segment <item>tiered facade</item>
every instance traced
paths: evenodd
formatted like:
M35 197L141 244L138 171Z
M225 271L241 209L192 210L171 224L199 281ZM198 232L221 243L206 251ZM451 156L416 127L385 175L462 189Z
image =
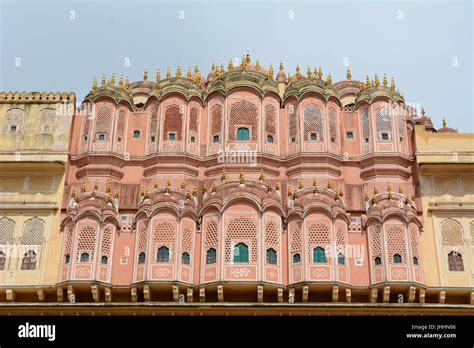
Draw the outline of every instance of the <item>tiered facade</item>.
M59 264L55 284L44 289L49 302L120 302L136 306L145 302L213 303L234 302L232 313L240 313L242 303L305 303L315 311L320 302L364 303L373 310L386 303L440 303L442 290L446 307L452 304L460 311L474 299L471 279L459 281L465 286L449 293L449 286L425 271L432 266L433 246L422 242L434 231L425 229L416 157L415 124L422 124L423 131L434 131L429 118L417 116L388 79L361 82L352 80L349 71L345 80L333 84L329 74L324 81L321 69L287 76L282 65L276 75L244 56L241 63L213 68L205 80L197 68L183 77L179 68L173 78L168 68L166 79L161 79L159 71L154 83L145 75L143 81L133 83L103 79L99 87L96 81L72 120L69 158L60 227L50 229L51 241L60 252L51 262ZM5 292L20 293L13 283L6 282ZM164 314L177 309L157 306Z

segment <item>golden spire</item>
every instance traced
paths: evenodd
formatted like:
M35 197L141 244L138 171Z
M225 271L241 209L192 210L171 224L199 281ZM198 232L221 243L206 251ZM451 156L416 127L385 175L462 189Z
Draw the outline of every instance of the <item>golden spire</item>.
M378 194L378 191L375 185L373 189L373 194L376 195Z
M246 63L249 64L250 64L251 61L249 53L247 53L246 56Z
M168 79L172 78L171 77L171 73L169 65L167 68L166 77Z
M122 73L119 80L119 86L123 88L124 84L123 75Z
M233 64L232 59L229 59L228 66L228 71L234 70L233 69Z
M114 86L115 84L115 75L113 72L111 79L111 85Z
M224 67L222 63L220 69L220 73L221 75L225 73Z
M111 188L109 184L106 189L106 193L110 194L111 190Z
M101 81L101 85L104 86L106 85L106 79L105 75L103 75Z
M369 200L369 197L366 191L364 195L364 200L367 201Z
M191 195L190 191L187 191L186 195L186 199L189 200L191 199Z
M276 183L275 190L278 191L280 190L279 182L277 181Z
M313 76L312 75L311 69L308 65L307 71L307 75L308 79L312 79Z
M350 69L348 66L346 74L346 78L347 80L351 80L351 76L352 78Z
M411 197L411 201L413 201L414 203L415 199L415 192L412 192Z
M359 82L359 87L360 91L364 91L365 87L365 85L361 82Z
M390 86L391 91L395 91L395 81L393 77L392 76L391 83L391 88Z
M366 79L366 89L369 89L371 86L370 80L367 74Z
M247 64L247 60L245 55L243 55L242 59L241 68L244 69L246 68Z
M330 189L332 188L332 181L330 180L328 180L327 184L327 188Z
M156 78L156 82L160 82L161 80L161 76L160 69L157 69Z
M188 67L187 74L187 78L190 79L191 79L192 75L191 73L191 69L192 68Z
M314 190L313 188L313 193L318 193L319 191L318 182L317 184L317 180L315 177L313 180L313 184Z
M217 65L216 72L216 77L219 77L220 75L220 71L218 66Z
M128 89L129 89L129 81L128 76L126 77L125 88Z
M299 183L299 188L300 190L304 188L302 180L300 180Z
M86 191L86 187L84 183L81 187L80 191L82 192L80 193L85 193Z
M213 181L212 188L212 193L216 193L216 186L214 182Z
M318 79L319 79L321 80L323 76L323 71L321 66L319 66L318 73Z
M179 65L176 72L176 78L180 78L181 76L181 68Z
M186 182L184 181L182 181L181 185L181 189L184 189L182 190L186 189Z
M267 187L267 192L271 192L272 190L272 188L270 184L268 184Z
M165 193L168 194L169 192L170 182L170 178L168 178L165 188Z
M121 191L117 190L114 197L117 199L120 197L120 192Z
M255 70L258 71L260 70L260 64L258 59L255 66Z
M380 85L380 81L378 76L376 72L375 76L374 81L376 87L379 87Z
M148 77L146 69L144 72L143 79L145 81L147 81Z
M202 193L205 194L207 193L207 189L205 185L203 185Z
M383 87L388 87L387 76L384 72L383 83Z
M292 191L291 186L288 186L288 197L291 197L292 195Z
M226 178L225 169L223 169L221 177L221 181L224 182L226 181Z
M97 179L94 185L94 190L98 190L98 186L99 182Z
M196 76L197 82L199 85L201 82L201 74L199 70L197 73L197 78Z
M446 121L444 117L442 123L443 127L446 127L447 126L447 122Z
M197 73L198 73L199 69L197 65L195 65L194 72Z
M192 196L193 195L195 198L197 195L197 189L195 185L193 188Z
M110 86L110 79L107 79L107 86Z
M273 79L273 74L274 74L272 65L271 63L268 71L268 77L269 79Z
M327 76L326 81L326 82L328 85L332 85L332 80L330 72Z
M279 69L281 71L283 71L284 67L283 68L283 64L284 63L280 62Z
M245 179L244 177L244 173L242 168L241 166L239 178L240 184L243 184Z
M296 70L296 76L298 80L301 76L299 65L297 65Z
M92 85L92 89L93 91L97 90L97 79L96 81L95 77Z

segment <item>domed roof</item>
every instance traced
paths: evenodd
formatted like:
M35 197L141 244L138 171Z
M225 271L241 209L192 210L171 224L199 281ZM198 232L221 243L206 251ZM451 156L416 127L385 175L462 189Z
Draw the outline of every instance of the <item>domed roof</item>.
M458 130L448 127L447 127L445 118L444 120L443 118L443 127L437 130L437 133L458 133Z

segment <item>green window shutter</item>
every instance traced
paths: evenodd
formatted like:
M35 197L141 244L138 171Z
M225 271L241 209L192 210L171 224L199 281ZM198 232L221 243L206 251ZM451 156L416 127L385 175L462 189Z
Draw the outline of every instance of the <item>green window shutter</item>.
M242 127L237 130L237 140L249 140L249 129L247 128Z

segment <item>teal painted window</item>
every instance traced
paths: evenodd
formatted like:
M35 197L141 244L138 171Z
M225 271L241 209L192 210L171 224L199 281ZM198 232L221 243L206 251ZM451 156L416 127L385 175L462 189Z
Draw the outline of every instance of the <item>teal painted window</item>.
M272 248L268 248L266 252L266 261L268 264L272 264L276 265L277 263L277 252Z
M144 262L145 264L146 256L145 252L141 252L138 257L138 264L143 264Z
M316 133L311 133L310 136L310 140L313 141L317 141L318 139L318 137Z
M237 131L237 140L245 141L250 139L250 134L249 129L244 127L239 127Z
M100 133L99 135L98 133L98 141L105 141L105 135L104 133Z
M341 252L338 256L338 264L343 265L345 265L345 257Z
M157 262L169 262L169 248L165 247L167 246L163 246L159 248L157 254Z
M80 262L89 262L89 254L87 252L83 252L82 254L81 252L80 258Z
M326 263L326 258L325 251L324 249L320 247L317 247L313 249L313 262L316 263Z
M295 253L293 256L293 263L297 263L301 262L301 257L299 253Z
M239 263L245 263L249 262L248 253L248 246L244 243L241 242L234 246L234 250L233 261Z
M274 139L272 135L267 135L267 142L270 143L274 143Z
M381 258L379 257L375 257L374 262L375 265L381 265L382 261L381 263Z
M206 257L206 264L212 264L216 263L216 249L212 248L211 248L207 250Z
M176 139L176 134L174 133L169 133L168 136L168 140L173 141L177 140Z
M402 263L402 259L401 255L397 254L393 255L393 262L396 263Z
M187 265L191 264L190 263L190 257L189 253L185 252L182 255L182 264Z
M139 136L141 135L139 130L135 130L134 132L133 130L133 138L137 139L141 137Z

